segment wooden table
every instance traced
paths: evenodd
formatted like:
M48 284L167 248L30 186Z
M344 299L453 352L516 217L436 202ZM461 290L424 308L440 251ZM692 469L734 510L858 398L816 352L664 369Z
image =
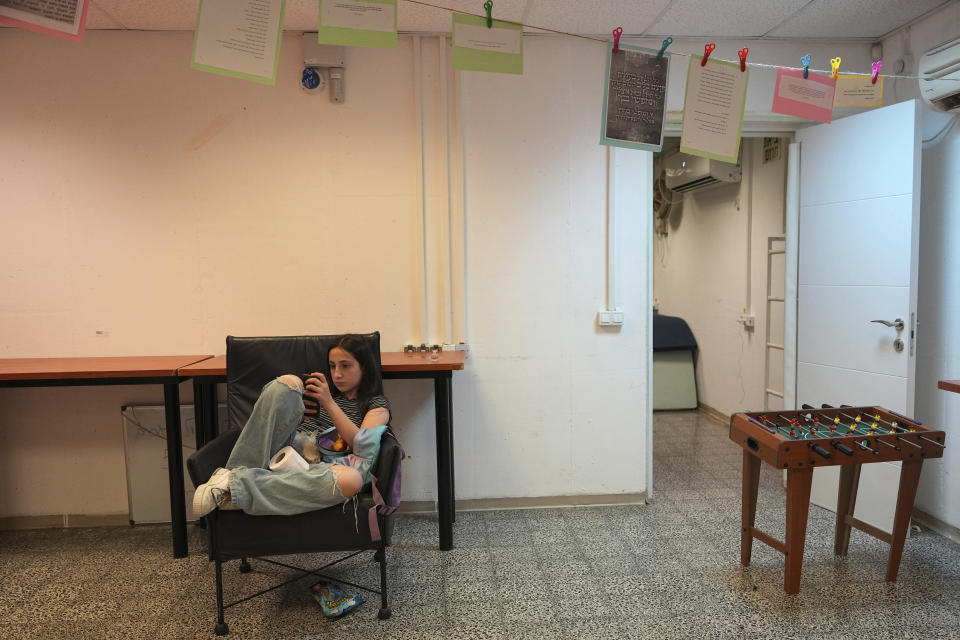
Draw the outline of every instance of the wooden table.
M453 523L455 519L455 504L452 393L452 371L464 369L465 351L447 351L436 354L417 352L381 352L382 375L384 379L433 379L434 387L438 488L439 541L441 550L453 549ZM216 435L217 415L217 401L216 384L226 381L226 356L222 355L179 369L180 376L193 378L194 390L198 448Z
M182 356L157 356L0 359L0 387L33 387L162 384L164 389L171 517L174 558L186 557L188 553L187 544L183 466L178 385L182 378L178 372L180 368L213 357L209 355L186 355Z
M940 380L938 383L938 388L940 389L957 393L960 393L960 380Z

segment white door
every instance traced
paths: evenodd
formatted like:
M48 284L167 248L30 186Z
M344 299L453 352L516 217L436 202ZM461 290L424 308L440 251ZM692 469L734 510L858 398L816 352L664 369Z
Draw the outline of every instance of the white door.
M800 159L797 337L797 405L878 405L908 416L913 416L914 392L920 169L919 109L916 101L908 101L798 131ZM863 464L855 517L891 532L899 477L899 463ZM812 502L835 511L839 467L820 468L814 474ZM872 321L903 322L902 330Z

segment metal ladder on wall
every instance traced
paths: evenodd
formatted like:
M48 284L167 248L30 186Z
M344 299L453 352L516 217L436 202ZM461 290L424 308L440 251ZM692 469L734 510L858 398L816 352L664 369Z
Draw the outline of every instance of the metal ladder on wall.
M781 362L785 345L773 343L771 339L771 304L778 304L783 305L785 301L783 288L785 283L781 282L779 288L779 295L774 295L773 289L772 272L774 257L780 255L785 256L785 245L786 239L785 234L767 237L766 286L765 329L764 369L764 410L770 410L770 396L781 398L781 408L784 395L782 390L771 389L770 376L770 360L773 353L779 351L781 355Z

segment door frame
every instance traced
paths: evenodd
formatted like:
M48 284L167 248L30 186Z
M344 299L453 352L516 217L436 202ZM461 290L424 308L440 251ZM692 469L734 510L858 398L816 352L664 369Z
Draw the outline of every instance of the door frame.
M648 228L647 247L648 264L646 325L647 331L647 370L645 447L646 485L646 499L648 503L655 499L653 483L653 362L652 322L654 255L652 225L652 200L647 211L647 218L651 223ZM795 142L795 134L798 129L817 124L812 121L777 114L745 112L741 137L781 137L790 139L787 163L788 182L785 203L788 212L790 208L790 174L794 170L799 178L799 144ZM790 337L785 331L784 372L784 402L786 407L787 384L792 385L793 401L795 405L796 367L796 291L794 286L792 306L789 301L789 288L785 292L785 325L794 327L793 342L788 341ZM665 119L663 131L664 137L680 137L682 129L683 111L669 111ZM798 241L798 226L791 234L789 213L788 213L786 235L787 247L785 279L789 277L791 237L794 245L794 260ZM788 378L788 348L794 361L792 376ZM799 209L799 183L797 180L795 199L798 213ZM792 310L792 321L787 321Z

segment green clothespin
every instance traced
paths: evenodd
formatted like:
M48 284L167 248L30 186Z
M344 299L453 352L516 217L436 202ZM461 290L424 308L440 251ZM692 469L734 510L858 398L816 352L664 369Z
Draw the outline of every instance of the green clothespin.
M493 0L486 0L483 6L486 12L486 22L488 28L492 28L492 24L493 20L492 15Z
M662 41L662 46L658 53L657 58L661 60L667 48L673 41L673 37L668 37Z

